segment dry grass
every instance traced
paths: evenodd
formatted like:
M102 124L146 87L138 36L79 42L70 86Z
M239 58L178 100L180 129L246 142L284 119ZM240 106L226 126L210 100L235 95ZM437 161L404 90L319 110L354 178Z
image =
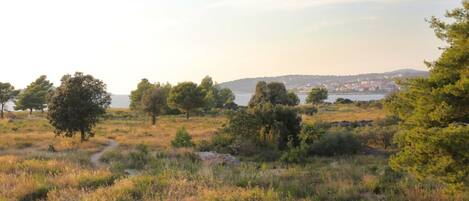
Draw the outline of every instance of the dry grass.
M203 139L208 139L227 121L225 117L194 117L188 120L181 116L166 116L159 118L155 127L140 118L123 119L119 118L111 118L99 124L96 129L96 136L88 142L80 143L78 138L69 139L55 136L44 118L29 118L21 113L20 118L12 122L0 121L0 200L49 200L58 201L89 200L93 201L110 200L269 200L465 200L469 197L468 193L459 193L454 196L446 195L440 190L441 186L430 181L418 182L409 177L396 177L387 175L384 171L387 167L387 159L377 156L363 156L320 158L310 158L305 165L287 165L276 162L259 163L254 161L244 161L238 167L220 166L207 166L194 159L193 148L175 149L170 146L170 142L175 136L177 129L184 126L192 136L196 143ZM383 111L376 109L366 110L350 106L338 108L323 108L316 117L308 117L307 121L318 121L357 120L366 117L373 119L383 117ZM109 153L109 168L96 169L91 166L89 158L92 153L102 149L108 138L112 138L120 143L119 148ZM132 161L129 153L134 151L138 144L147 144L151 151L141 159L144 163L140 170L140 175L131 177L123 175L123 171L129 165L123 161ZM46 150L52 144L59 152L51 153ZM112 110L124 115L129 111L123 110Z
M320 107L318 113L312 116L303 115L303 121L307 123L312 123L318 121L330 122L337 121L352 121L369 120L373 120L382 119L386 116L386 112L382 109L378 108L361 108L352 104L340 104L336 105L325 105Z

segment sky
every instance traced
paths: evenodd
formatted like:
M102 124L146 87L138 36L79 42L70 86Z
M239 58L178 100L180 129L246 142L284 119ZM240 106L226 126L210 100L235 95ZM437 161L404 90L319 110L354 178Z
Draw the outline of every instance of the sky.
M10 82L17 88L23 88L44 73L57 87L63 74L72 74L77 71L91 74L107 83L108 91L115 94L129 94L143 77L153 82L169 82L173 84L184 81L198 82L206 75L210 75L216 82L221 82L250 77L296 74L342 75L389 71L403 68L426 69L423 60L431 61L438 58L443 43L436 38L425 19L433 16L442 17L446 10L461 6L461 0L164 0L74 0L0 0L0 82Z

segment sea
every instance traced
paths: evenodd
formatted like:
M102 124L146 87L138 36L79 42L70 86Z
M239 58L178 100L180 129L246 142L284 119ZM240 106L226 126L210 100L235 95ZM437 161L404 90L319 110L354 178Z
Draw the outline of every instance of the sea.
M329 94L326 102L334 102L338 98L346 98L355 101L362 101L379 100L385 98L386 94ZM110 107L113 108L128 108L130 101L128 95L111 95L112 101ZM236 100L235 98L235 103L242 106L246 106L248 103L253 93L235 93ZM301 103L305 103L306 94L298 94ZM13 103L9 102L11 103L7 103L7 110L11 111L13 108Z

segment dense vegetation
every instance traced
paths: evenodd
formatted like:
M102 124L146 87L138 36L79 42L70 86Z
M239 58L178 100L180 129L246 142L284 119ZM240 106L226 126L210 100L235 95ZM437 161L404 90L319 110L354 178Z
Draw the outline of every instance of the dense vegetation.
M440 58L434 62L426 62L431 71L428 79L424 78L411 79L402 81L401 85L404 89L388 99L388 108L401 120L398 134L396 141L399 147L399 151L391 160L392 168L405 171L421 177L432 176L456 188L462 188L469 184L469 90L469 2L464 0L462 8L448 12L446 16L451 19L451 24L433 17L430 22L435 31L437 36L447 44Z

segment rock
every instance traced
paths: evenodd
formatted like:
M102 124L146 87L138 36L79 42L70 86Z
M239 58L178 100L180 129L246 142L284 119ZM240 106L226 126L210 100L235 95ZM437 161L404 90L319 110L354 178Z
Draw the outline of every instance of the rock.
M236 166L240 164L240 161L236 158L233 156L229 154L219 154L215 152L197 152L196 155L205 163L209 165L220 165L218 164L225 165L232 165Z

